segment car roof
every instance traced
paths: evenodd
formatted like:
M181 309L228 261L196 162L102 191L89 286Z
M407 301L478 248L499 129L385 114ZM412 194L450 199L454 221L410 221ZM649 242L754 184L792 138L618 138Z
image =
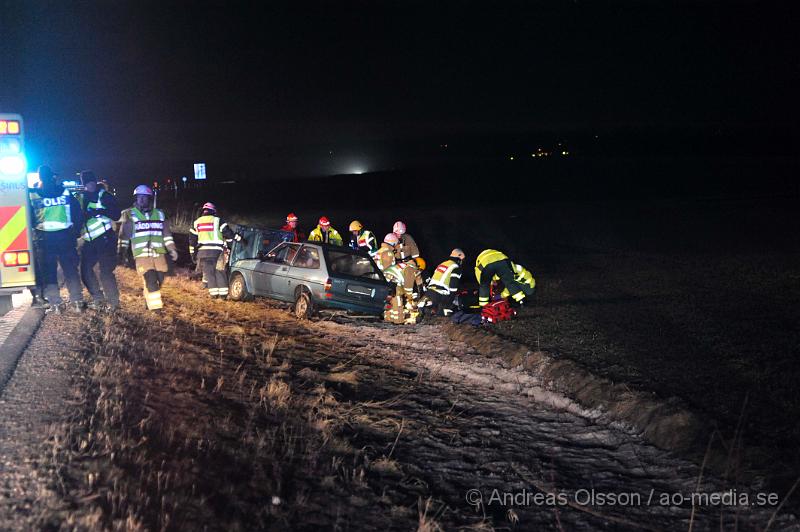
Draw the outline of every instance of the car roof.
M324 243L313 241L303 241L298 244L305 244L315 246L320 248L324 250L330 250L335 251L342 252L355 255L365 256L369 257L366 251L360 250L355 250L350 247Z

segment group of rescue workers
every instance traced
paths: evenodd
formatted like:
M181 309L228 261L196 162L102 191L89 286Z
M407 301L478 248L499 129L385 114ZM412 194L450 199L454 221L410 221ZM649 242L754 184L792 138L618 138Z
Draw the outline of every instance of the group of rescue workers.
M166 256L176 263L179 254L165 212L155 207L153 189L143 184L134 188L132 207L121 211L107 186L90 171L81 172L82 191L78 192L62 187L50 167L40 166L38 185L29 191L39 258L39 290L34 292L34 304L45 307L48 312L83 312L82 280L91 297L87 307L96 310L114 310L119 308L119 292L114 272L116 265L130 250L142 282L146 309L157 312L162 309L161 287L169 267ZM447 259L437 265L430 277L425 276L426 265L415 240L407 231L405 223L398 220L380 242L358 219L350 222L348 244L324 215L308 236L307 240L365 251L396 289L383 318L394 323L416 323L424 313L449 317L460 305L458 297L465 253L459 248L453 249ZM485 248L476 258L475 275L479 285L477 306L485 320L492 321L509 312L508 298L519 304L534 291L535 282L532 274L500 251ZM189 252L201 271L210 297L224 299L229 295L224 252L232 240L241 240L241 236L219 217L215 205L209 202L202 205L201 214L190 227ZM282 229L292 242L303 242L306 238L298 229L299 217L290 212ZM70 300L65 304L59 293L57 271L60 264ZM95 272L96 265L100 273L99 280Z

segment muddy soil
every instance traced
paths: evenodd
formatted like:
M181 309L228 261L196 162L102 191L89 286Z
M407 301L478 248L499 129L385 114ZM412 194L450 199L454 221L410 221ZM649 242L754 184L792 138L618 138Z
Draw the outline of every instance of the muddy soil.
M144 313L139 281L130 270L122 270L123 310L113 316L87 314L80 325L94 331L83 339L78 354L79 411L64 440L50 449L47 467L58 471L63 483L54 489L68 514L50 514L83 528L160 529L421 529L498 528L569 530L727 528L753 529L797 527L797 520L778 505L785 494L765 494L759 503L724 507L702 499L693 508L688 498L733 490L752 499L765 490L759 483L743 485L734 467L727 479L714 476L696 465L646 443L639 434L550 391L522 370L504 367L461 342L450 340L437 324L405 327L327 319L298 323L287 311L262 300L249 303L210 301L197 283L178 276L167 280L164 314Z

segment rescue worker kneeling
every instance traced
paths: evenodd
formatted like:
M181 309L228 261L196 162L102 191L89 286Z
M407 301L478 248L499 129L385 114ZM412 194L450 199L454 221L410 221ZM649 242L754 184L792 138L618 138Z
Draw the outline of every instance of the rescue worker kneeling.
M168 222L163 211L152 207L153 191L145 185L138 185L134 191L135 202L133 207L125 212L122 224L119 244L121 253L126 253L129 246L131 246L137 272L142 276L144 287L143 293L148 311L157 311L163 308L160 289L168 266L165 256L168 251L172 262L177 261L178 255Z
M213 203L208 202L203 205L201 216L193 222L190 232L190 238L189 251L196 259L204 276L209 294L213 298L226 299L228 294L228 287L227 278L224 268L224 264L218 265L219 260L224 251L225 241L238 237L221 218L216 215L216 208Z
M535 280L532 274L521 265L513 263L506 255L499 251L491 249L486 249L479 254L476 260L475 273L479 286L479 304L482 308L489 303L491 281L499 279L505 287L500 297L506 298L510 296L516 303L521 303L525 297L533 294L535 286Z
M466 256L460 248L456 248L451 251L449 258L437 266L428 282L423 305L434 315L448 316L453 313L454 300L457 294L461 278L461 265Z

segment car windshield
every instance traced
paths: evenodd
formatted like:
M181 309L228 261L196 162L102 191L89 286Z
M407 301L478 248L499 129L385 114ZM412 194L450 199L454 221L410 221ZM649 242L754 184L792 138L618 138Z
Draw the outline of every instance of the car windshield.
M372 260L368 257L356 254L332 250L327 251L330 273L379 280L381 279L381 274Z

